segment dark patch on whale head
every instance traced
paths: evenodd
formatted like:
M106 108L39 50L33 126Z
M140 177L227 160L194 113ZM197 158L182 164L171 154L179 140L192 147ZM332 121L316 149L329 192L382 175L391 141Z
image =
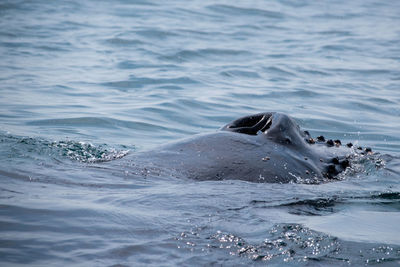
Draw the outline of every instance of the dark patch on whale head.
M263 113L242 117L224 126L220 130L252 135L262 135L271 141L282 144L293 145L297 145L304 144L304 142L311 144L315 143L315 140L310 135L308 131L301 131L299 126L292 118L285 114L274 112Z
M243 117L236 120L228 124L221 128L221 130L234 132L246 134L251 135L256 135L259 131L263 132L269 129L272 123L271 117L272 118L273 113L261 113L257 114Z

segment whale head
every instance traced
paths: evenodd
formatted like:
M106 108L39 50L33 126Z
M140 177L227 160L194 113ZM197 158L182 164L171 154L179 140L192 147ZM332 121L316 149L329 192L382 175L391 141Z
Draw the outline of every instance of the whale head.
M285 114L277 112L265 112L239 118L224 126L219 130L248 135L256 139L264 145L282 154L286 154L285 159L289 164L295 162L289 158L301 159L310 171L305 170L308 174L312 169L317 176L322 176L329 179L333 179L338 174L346 169L350 164L349 160L354 153L354 149L352 149L352 144L342 145L340 140L327 140L322 136L317 137L316 139L312 138L308 131L303 131L293 118ZM271 153L271 155L276 155L276 153ZM271 157L265 157L269 160ZM320 168L320 172L316 171Z

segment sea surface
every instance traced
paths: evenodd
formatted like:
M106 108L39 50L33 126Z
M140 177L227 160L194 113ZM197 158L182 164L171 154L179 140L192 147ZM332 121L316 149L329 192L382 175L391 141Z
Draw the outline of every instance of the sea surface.
M0 266L259 266L358 266L367 265L400 266L400 1L357 0L353 1L219 1L207 0L183 1L73 0L45 1L0 0ZM229 180L201 182L170 177L151 177L131 174L129 169L112 172L103 170L108 161L119 161L135 153L199 133L213 132L237 117L265 111L279 111L290 115L313 136L319 135L370 148L375 153L360 160L349 173L334 182L318 184L263 184Z

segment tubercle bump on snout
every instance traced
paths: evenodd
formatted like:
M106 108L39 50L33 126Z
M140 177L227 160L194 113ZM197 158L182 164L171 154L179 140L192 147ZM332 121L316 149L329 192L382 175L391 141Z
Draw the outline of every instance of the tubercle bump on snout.
M325 169L324 176L329 179L337 179L337 175L342 172L346 170L346 168L351 167L350 158L350 157L348 154L347 156L343 158L335 157L331 159L328 163L327 167Z
M340 140L338 139L334 140L330 139L329 140L325 140L325 137L321 135L314 139L309 135L308 131L304 131L305 134L306 132L307 138L305 138L305 140L307 143L312 144L318 143L320 144L324 143L329 147L340 147L342 144ZM345 145L349 148L353 147L352 143L348 143Z

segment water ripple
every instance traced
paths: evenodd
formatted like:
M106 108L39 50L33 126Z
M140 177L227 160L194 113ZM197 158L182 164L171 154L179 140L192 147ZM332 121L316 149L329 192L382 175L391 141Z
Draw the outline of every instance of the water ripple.
M120 90L125 91L131 89L138 89L145 87L149 85L178 85L195 84L199 83L199 82L188 77L168 78L148 78L142 77L140 78L132 77L128 80L122 81L110 82L102 83L103 86L110 87Z
M207 49L189 50L183 50L178 52L174 54L161 57L161 59L165 59L174 61L179 62L192 61L199 60L203 61L206 59L214 59L216 58L222 60L226 57L230 57L230 60L233 60L245 57L245 56L249 56L250 52L243 50L227 49L205 48Z
M105 42L115 46L120 46L125 47L123 46L131 47L131 46L135 47L136 45L140 45L144 44L144 42L140 40L134 39L129 39L116 37L114 38L106 39Z
M278 12L267 10L255 8L246 8L235 6L230 5L214 4L216 5L212 5L208 6L209 9L225 15L226 14L237 16L258 16L266 18L279 19L283 19L285 15L280 12Z

